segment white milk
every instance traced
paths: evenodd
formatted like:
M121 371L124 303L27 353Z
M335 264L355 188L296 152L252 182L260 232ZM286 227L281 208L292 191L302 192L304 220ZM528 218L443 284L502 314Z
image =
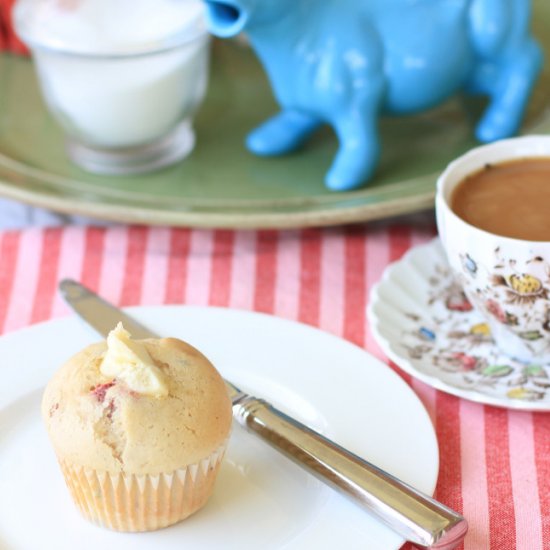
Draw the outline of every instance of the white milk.
M200 0L19 0L14 11L16 27L21 37L32 49L45 98L52 111L70 135L91 146L109 148L129 147L155 142L191 116L205 94L208 58L208 39L202 19L202 5Z
M203 4L198 0L21 0L16 3L15 17L26 38L33 43L74 52L93 53L121 53L154 49L162 45L170 38L183 32L196 32L202 29Z

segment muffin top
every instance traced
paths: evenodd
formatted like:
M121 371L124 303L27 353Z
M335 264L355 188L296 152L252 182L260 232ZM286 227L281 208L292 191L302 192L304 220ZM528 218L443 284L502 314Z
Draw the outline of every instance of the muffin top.
M230 432L232 418L231 403L221 376L207 358L191 345L174 338L135 340L120 325L110 333L107 341L91 345L69 359L57 372L46 387L42 402L42 413L52 443L59 458L89 468L111 473L148 474L170 473L209 456L225 442Z

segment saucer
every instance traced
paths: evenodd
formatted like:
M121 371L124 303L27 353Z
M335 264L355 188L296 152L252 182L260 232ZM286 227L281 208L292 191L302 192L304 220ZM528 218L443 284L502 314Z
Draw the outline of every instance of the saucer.
M400 260L387 268L380 283L373 288L368 311L369 321L375 338L387 356L408 374L439 390L473 401L513 409L539 411L550 411L550 364L538 363L524 363L510 358L498 350L491 336L490 330L483 317L472 308L461 288L454 280L439 239L435 239L429 243L413 248Z

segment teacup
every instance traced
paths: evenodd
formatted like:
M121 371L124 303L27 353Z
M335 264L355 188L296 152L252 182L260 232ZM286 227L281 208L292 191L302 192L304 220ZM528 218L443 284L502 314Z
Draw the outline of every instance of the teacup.
M473 149L450 164L437 181L436 212L439 235L450 265L472 306L484 316L497 346L505 354L525 362L550 362L550 241L531 241L497 235L474 226L461 219L451 208L452 194L457 185L486 166L522 159L541 157L550 158L550 136L528 136L504 140ZM502 212L502 216L514 216L514 212Z

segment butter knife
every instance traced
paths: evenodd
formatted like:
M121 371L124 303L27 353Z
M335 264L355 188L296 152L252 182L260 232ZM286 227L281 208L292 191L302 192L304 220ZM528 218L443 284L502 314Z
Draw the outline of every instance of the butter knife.
M245 393L225 379L227 389L233 404L233 415L235 420L248 431L253 433L318 478L351 499L407 540L422 548L449 550L461 543L468 529L467 522L461 515L366 461L280 411L265 401ZM154 333L76 281L65 279L58 284L61 294L76 313L104 337L120 320L134 338L159 338Z

